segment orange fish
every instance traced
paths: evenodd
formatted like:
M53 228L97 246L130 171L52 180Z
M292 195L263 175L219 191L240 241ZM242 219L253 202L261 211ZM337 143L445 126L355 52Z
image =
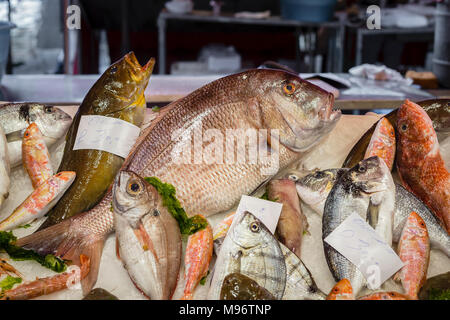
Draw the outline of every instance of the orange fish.
M445 225L446 229L450 234L450 174L447 170L443 159L440 153L438 140L430 118L424 110L418 105L408 100L398 109L397 129L398 127L397 153L397 168L403 185L425 203Z
M22 144L22 155L24 167L28 173L32 182L33 188L37 188L42 183L48 179L53 175L53 169L51 164L49 152L43 137L36 123L31 123L24 133Z
M392 292L378 292L371 294L358 298L358 300L410 300L408 296L401 294L400 293L391 291Z
M213 234L210 226L208 223L207 227L189 236L186 249L185 260L185 275L186 283L182 300L191 300L195 289L202 278L206 276L208 271L213 252Z
M405 264L403 268L394 276L394 280L401 281L403 287L407 295L414 299L418 299L418 292L425 282L426 280L430 254L430 242L426 225L423 219L417 214L417 213L412 212L408 218L402 232L398 247L398 253L400 258Z
M70 286L73 285L85 278L89 272L90 268L90 258L84 255L80 255L80 265L79 274L76 275L76 269L53 276L44 278L39 278L34 281L31 281L18 286L5 292L0 294L0 300L25 300L35 298L39 296L50 294L57 291L65 289Z
M0 223L0 231L10 230L44 216L59 200L75 179L76 173L72 171L63 171L51 177L40 185L14 210L12 214Z
M369 158L373 156L377 156L384 160L389 169L392 170L393 164L394 164L396 144L394 127L392 125L385 117L381 118L376 127L372 136L365 154L364 159Z
M326 300L355 300L355 297L353 293L353 289L349 280L347 279L342 279L334 286L326 298Z

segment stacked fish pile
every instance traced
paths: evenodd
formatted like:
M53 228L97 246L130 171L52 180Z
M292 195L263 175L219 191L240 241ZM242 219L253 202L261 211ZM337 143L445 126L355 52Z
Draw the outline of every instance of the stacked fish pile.
M74 148L82 116L91 115L120 119L139 127L143 124L145 108L144 92L152 71L154 60L142 67L131 52L108 68L88 93L67 130L65 147L57 175L53 175L48 159L43 127L31 124L23 134L16 134L22 140L23 163L36 189L2 224L11 229L47 214L45 221L36 232L17 240L8 233L0 233L0 247L10 255L18 250L32 252L37 261L48 259L43 265L59 266L58 274L25 283L11 282L2 288L1 299L30 299L69 288L77 281L86 296L96 284L105 241L111 233L115 233L117 258L138 290L149 299L198 298L199 285L206 285L208 299L415 299L426 278L431 247L450 255L450 239L445 226L449 212L449 174L441 157L433 122L421 107L408 101L397 112L397 120L393 123L384 117L376 125L356 163L339 168L305 173L290 172L282 179L279 175L298 163L327 137L340 119L340 112L332 110L332 95L288 72L269 69L250 70L214 81L162 109L151 123L143 129L126 158L102 150ZM329 268L337 283L328 295L319 289L309 269L302 260L304 237L314 236L302 207L305 203L322 216L322 239L332 232L352 213L358 213L386 243L399 242L397 252L404 265L395 278L401 281L404 292L371 292L365 295L359 293L367 282L356 266L324 241L324 252ZM274 171L270 162L241 162L213 161L204 154L200 162L177 158L182 150L190 156L196 153L195 135L212 129L216 138L230 130L267 130L271 135L259 136L258 144L269 154L278 153L278 166ZM217 225L212 215L234 211L242 195L254 194L262 189L266 191L263 198L283 204L274 233L250 210L237 214L230 213ZM59 188L36 215L26 204L46 183L63 172L71 172L74 179ZM429 112L436 124L442 125L449 105L439 108L439 118ZM20 273L5 261L2 270L12 278ZM231 154L237 159L238 147ZM402 179L397 185L397 171ZM97 290L88 297L98 297ZM78 270L76 279L72 270Z

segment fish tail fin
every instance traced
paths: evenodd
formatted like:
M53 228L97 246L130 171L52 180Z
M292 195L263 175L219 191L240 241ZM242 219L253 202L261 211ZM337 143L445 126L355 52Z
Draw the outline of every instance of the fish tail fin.
M95 284L97 279L101 256L106 236L102 235L94 234L77 225L79 216L78 217L66 220L50 227L32 234L26 237L19 239L16 244L27 249L30 249L42 255L53 254L65 260L70 260L71 264L81 266L80 256L86 256L90 261L90 269L88 274L81 282L83 293L86 294L92 289Z

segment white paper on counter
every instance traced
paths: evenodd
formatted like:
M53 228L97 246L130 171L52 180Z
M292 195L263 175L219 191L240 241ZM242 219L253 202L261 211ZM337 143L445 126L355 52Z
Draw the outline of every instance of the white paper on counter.
M81 117L73 150L88 149L92 149L104 151L126 158L140 133L140 128L126 121L115 118L96 115L81 116Z
M325 241L356 266L362 272L368 283L369 288L373 290L377 289L397 271L404 265L402 261L394 251L376 232L373 228L356 213L352 213L349 217L342 222L335 230L324 239Z
M250 212L262 222L269 229L272 234L274 234L276 229L281 212L282 207L281 203L265 200L259 198L243 195L237 208L235 216L229 230L231 230L235 223L235 222L240 220L240 216L246 211Z

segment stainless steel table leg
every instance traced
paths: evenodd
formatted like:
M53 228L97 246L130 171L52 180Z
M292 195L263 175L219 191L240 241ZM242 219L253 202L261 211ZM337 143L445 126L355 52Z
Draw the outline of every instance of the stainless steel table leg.
M160 74L166 74L166 69L165 71L166 63L166 19L165 19L160 16L159 15L157 23L158 27L158 67L159 65L158 72Z

